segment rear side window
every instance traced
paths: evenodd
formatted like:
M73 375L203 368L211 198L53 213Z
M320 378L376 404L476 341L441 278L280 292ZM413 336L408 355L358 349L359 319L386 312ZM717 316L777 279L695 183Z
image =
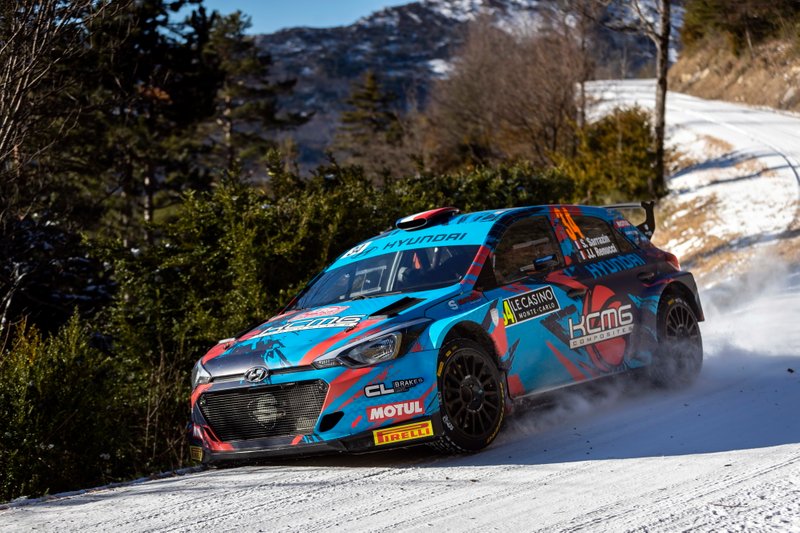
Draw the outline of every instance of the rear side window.
M620 249L617 240L613 231L607 222L599 218L579 215L573 215L573 219L576 227L574 245L574 257L580 262L586 262L620 253Z
M627 252L627 247L631 247L631 250L635 249L634 244L639 247L646 248L651 246L649 239L633 224L625 218L619 218L614 220L614 226L619 234L618 242L622 252Z

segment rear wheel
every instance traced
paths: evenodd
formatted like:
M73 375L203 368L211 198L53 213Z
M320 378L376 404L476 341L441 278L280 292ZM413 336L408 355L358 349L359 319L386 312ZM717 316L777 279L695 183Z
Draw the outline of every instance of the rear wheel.
M439 361L438 388L444 435L433 445L440 450L449 453L461 453L478 451L491 443L498 433L504 419L505 399L505 389L502 376L494 360L481 345L471 340L461 339L449 343L442 349Z
M658 315L658 338L659 344L656 350L653 363L649 368L649 374L652 381L659 386L678 388L690 385L698 375L702 367L703 357L702 340L697 319L692 309L683 298L673 295L665 295L659 304Z

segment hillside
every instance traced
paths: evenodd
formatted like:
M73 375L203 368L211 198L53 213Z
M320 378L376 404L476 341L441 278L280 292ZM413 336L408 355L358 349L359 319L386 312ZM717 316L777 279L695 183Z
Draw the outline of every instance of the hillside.
M674 90L705 98L719 99L800 112L800 45L789 40L775 39L756 45L751 56L749 51L737 56L731 52L724 37L715 37L706 39L684 52L670 71L670 88Z
M384 86L398 97L398 107L424 104L432 83L452 69L451 60L464 42L467 24L481 15L490 16L497 25L507 28L519 27L533 32L550 17L564 18L559 0L423 0L378 11L347 26L328 28L292 28L256 37L257 45L272 55L275 78L296 78L297 83L294 93L282 103L285 108L313 113L312 121L289 133L299 145L301 167L308 168L322 161L324 149L331 139L352 84L368 70L378 73ZM595 29L593 53L599 75L607 77L631 76L640 72L654 57L653 45L645 36L610 32L599 24ZM620 16L613 2L604 17ZM676 10L674 24L679 27L681 10Z

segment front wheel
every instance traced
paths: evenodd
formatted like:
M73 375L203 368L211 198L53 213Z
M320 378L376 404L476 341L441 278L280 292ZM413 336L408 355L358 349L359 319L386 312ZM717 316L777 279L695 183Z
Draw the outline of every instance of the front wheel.
M683 298L672 295L665 295L659 304L658 313L658 338L659 344L655 353L653 362L649 369L650 378L656 385L673 388L678 388L690 385L695 379L702 368L703 356L702 340L697 319L692 309Z
M446 453L460 453L477 451L489 445L497 435L503 422L505 411L505 390L503 378L494 360L479 343L466 339L461 339L450 342L442 348L437 370L438 380L438 392L444 430L444 434L433 446Z

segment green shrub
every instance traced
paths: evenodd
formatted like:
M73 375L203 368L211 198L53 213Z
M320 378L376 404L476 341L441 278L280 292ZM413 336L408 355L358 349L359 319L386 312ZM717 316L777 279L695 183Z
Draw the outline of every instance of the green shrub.
M0 355L0 501L26 494L33 496L103 483L131 473L128 446L127 418L124 410L126 390L122 368L112 358L89 346L90 332L75 316L55 335L43 338L35 329L20 324L11 349Z
M627 200L644 199L649 196L647 183L648 177L653 175L655 164L654 139L649 114L640 108L618 109L597 121L587 124L579 133L577 150L573 157L558 156L558 164L562 172L574 178L576 183L574 202L599 204Z

